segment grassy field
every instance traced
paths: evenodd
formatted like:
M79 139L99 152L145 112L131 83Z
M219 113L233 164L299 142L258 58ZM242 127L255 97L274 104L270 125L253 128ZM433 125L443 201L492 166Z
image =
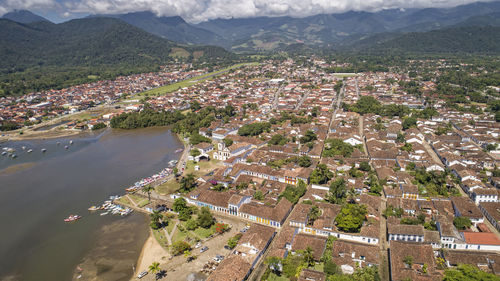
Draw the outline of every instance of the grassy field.
M143 207L149 203L148 199L139 195L135 194L129 194L130 199L139 207Z
M164 248L168 250L168 241L165 235L165 232L161 229L157 230L152 230L153 234L153 235L160 245Z
M166 195L174 193L180 188L180 184L174 179L170 180L165 183L160 185L155 188L156 192L161 195Z
M282 276L278 276L271 272L269 275L267 280L270 281L289 281L290 279L286 278L288 277Z
M203 161L195 163L194 161L187 161L186 166L186 168L184 174L187 174L192 173L196 176L201 176L213 170L219 166L220 161L216 160L212 158L210 161ZM199 165L200 169L201 170L195 171L194 168L195 166Z
M258 63L243 63L239 64L224 68L220 70L188 79L172 84L160 87L143 92L138 94L134 98L146 96L156 96L175 91L182 88L188 87L195 84L206 80L216 76L225 72L232 69L238 68L245 65L254 65Z
M117 203L126 205L133 206L132 202L131 202L127 197L124 196L120 197L117 201L116 199Z

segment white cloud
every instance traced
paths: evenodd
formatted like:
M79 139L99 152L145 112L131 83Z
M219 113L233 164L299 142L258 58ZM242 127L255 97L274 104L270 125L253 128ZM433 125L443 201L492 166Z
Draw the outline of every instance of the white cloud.
M37 10L46 10L54 8L58 6L57 2L54 0L0 0L0 14L4 14L9 11L16 9Z
M217 18L239 18L263 16L284 16L303 17L323 13L339 13L351 10L358 11L377 11L382 9L401 8L444 7L471 3L478 0L58 0L66 13L110 14L123 13L149 10L161 16L169 16L178 15L191 22L199 22ZM57 5L56 0L0 0L0 11L15 9L30 9L35 8L42 9Z

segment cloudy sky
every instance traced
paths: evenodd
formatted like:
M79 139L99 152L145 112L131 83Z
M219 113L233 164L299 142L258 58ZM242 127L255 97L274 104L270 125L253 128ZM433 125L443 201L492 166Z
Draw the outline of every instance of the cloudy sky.
M0 14L17 9L27 9L46 17L53 21L58 22L91 14L114 14L149 10L161 16L170 16L177 15L181 16L186 20L194 23L216 18L236 18L262 16L286 16L301 17L324 13L339 13L351 10L360 11L377 11L382 9L401 8L444 7L449 7L476 2L475 0L0 0Z

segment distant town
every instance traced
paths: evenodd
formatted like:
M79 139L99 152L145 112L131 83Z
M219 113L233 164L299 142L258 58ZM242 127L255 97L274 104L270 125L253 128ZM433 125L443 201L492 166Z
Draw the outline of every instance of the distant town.
M156 242L170 254L169 260L158 257L154 272L162 268L169 280L185 280L187 272L202 272L208 276L207 280L444 280L467 280L467 274L483 276L485 280L498 280L500 273L500 169L498 98L500 89L491 86L484 91L472 91L473 85L465 85L464 101L454 92L464 87L451 79L444 84L445 69L461 69L468 65L448 60L410 60L407 67L390 67L388 71L349 73L350 64L313 56L277 60L267 59L255 64L244 64L208 77L209 69L194 69L188 64L173 64L156 73L139 74L62 89L0 98L0 121L4 121L4 137L9 138L52 124L50 130L79 131L109 127L125 129L152 126L143 124L151 111L181 115L175 120L184 120L182 128L174 128L185 144L185 151L168 180L131 190L115 202L151 214L151 226ZM101 108L91 115L54 124L60 118ZM138 272L145 271L141 278L153 280L146 266L139 266ZM424 73L418 69L433 69Z

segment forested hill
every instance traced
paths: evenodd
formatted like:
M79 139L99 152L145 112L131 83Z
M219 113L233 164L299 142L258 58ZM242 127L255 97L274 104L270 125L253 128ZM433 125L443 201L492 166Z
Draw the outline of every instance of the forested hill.
M403 34L389 34L385 37L379 35L365 39L352 45L356 49L363 52L382 53L405 53L452 54L450 53L496 54L500 54L500 27L486 26L469 26L467 27L456 27L436 30L425 32L415 32Z
M23 23L45 22L49 22L50 21L46 19L29 11L25 10L14 10L14 11L7 13L2 16L2 18L11 20L16 22Z
M195 57L199 60L222 59L232 55L220 47L202 46L195 47L183 46L151 34L130 25L118 19L106 18L85 18L58 24L47 22L39 22L23 24L0 18L0 95L15 94L55 87L61 87L76 83L85 82L90 79L109 78L117 75L138 72L155 70L161 65L169 62L180 56L187 60Z

